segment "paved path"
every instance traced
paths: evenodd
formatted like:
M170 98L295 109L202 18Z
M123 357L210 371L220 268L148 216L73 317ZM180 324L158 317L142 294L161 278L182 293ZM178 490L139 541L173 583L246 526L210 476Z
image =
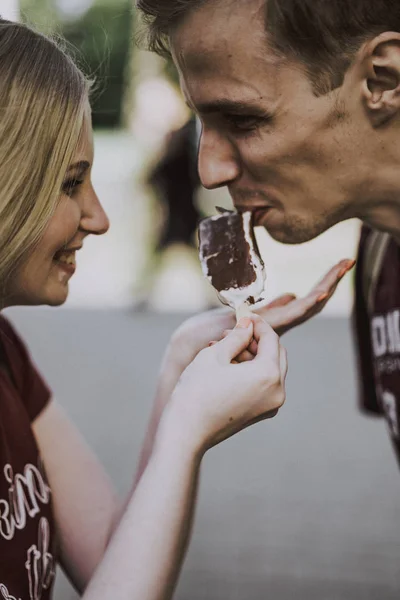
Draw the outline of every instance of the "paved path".
M211 452L204 462L200 499L193 541L176 598L182 600L398 600L400 592L400 478L383 423L359 416L355 404L355 381L348 323L343 319L325 319L321 318L288 335L286 340L290 361L288 384L288 401L278 418L250 429ZM127 312L37 309L13 309L8 312L28 341L36 359L59 399L94 447L121 492L128 491L149 410L159 363L169 335L183 316L135 315ZM61 576L57 584L56 600L71 600L75 597Z

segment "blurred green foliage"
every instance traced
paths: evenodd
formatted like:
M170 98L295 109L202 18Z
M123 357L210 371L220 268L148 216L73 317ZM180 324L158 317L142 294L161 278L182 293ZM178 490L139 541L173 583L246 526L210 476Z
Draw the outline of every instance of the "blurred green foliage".
M65 38L76 61L85 73L96 81L92 98L93 116L94 127L117 127L121 124L122 106L127 65L132 47L133 27L132 0L96 0L93 4L83 15L76 19L70 18L66 19L57 9L55 0L21 0L22 19L30 23L45 33L60 35Z

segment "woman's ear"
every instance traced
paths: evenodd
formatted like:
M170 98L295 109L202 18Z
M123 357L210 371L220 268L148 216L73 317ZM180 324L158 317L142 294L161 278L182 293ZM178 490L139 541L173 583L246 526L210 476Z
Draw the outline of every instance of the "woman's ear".
M400 33L386 32L365 45L362 57L364 77L363 86L363 100L374 127L379 127L400 116Z

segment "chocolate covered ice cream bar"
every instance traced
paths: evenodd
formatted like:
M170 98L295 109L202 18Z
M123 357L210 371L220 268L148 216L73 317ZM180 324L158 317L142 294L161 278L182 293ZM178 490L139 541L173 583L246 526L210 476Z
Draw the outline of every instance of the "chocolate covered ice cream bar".
M238 311L242 310L244 306L250 307L263 300L263 295L266 277L264 265L259 252L252 225L252 212L239 213L227 211L215 216L202 220L199 227L200 259L204 273L218 293L222 301Z

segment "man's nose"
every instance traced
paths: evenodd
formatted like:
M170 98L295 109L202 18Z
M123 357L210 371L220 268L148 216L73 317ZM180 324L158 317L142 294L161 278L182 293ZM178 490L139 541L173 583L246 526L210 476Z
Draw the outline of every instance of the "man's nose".
M240 176L240 164L235 147L231 143L228 139L214 133L203 130L200 141L198 163L199 175L203 186L208 189L214 189L228 185Z
M106 233L110 227L110 223L107 215L104 210L96 193L92 187L91 193L85 198L82 212L81 225L81 229L83 229L87 232L96 235L101 235Z

